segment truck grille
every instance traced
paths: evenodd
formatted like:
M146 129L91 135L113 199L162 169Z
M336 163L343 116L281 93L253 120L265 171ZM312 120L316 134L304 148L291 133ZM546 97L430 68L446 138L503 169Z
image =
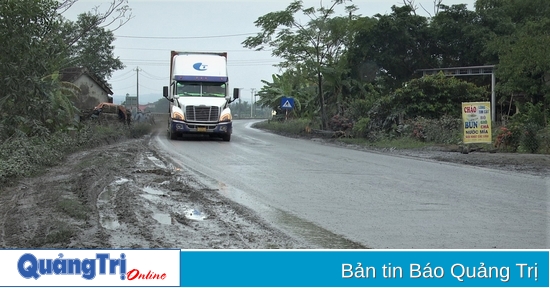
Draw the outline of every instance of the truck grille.
M186 106L186 120L189 121L212 122L218 122L219 118L219 107L213 106Z

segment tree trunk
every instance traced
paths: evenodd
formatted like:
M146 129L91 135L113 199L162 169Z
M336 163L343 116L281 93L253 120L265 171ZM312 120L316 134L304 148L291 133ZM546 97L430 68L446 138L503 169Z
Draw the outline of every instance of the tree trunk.
M323 84L322 75L320 71L318 71L318 89L320 105L321 115L321 126L323 130L327 130L327 122L326 117L324 96L322 84Z
M543 111L544 123L544 127L547 127L548 123L548 122L547 116L548 112L547 102L545 98L543 101Z

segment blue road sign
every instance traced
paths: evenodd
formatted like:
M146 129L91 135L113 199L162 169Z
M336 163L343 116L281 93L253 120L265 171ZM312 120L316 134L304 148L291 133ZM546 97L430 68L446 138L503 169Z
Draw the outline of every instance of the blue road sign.
M288 97L282 97L281 102L281 108L284 110L290 110L294 108L294 98Z

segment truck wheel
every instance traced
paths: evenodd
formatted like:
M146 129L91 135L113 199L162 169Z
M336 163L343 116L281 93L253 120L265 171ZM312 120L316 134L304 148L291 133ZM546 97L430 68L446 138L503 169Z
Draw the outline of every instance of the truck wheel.
M172 132L172 131L170 128L168 131L169 138L172 140L176 140L177 138L177 134Z
M229 142L231 138L231 134L226 134L228 135L225 135L222 137L223 141Z

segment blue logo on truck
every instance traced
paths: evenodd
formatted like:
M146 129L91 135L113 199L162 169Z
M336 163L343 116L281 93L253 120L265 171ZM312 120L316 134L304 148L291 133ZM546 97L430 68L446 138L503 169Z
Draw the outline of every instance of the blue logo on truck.
M194 64L193 63L193 67L195 70L202 71L206 71L207 69L207 65L202 64L204 63L199 62Z

